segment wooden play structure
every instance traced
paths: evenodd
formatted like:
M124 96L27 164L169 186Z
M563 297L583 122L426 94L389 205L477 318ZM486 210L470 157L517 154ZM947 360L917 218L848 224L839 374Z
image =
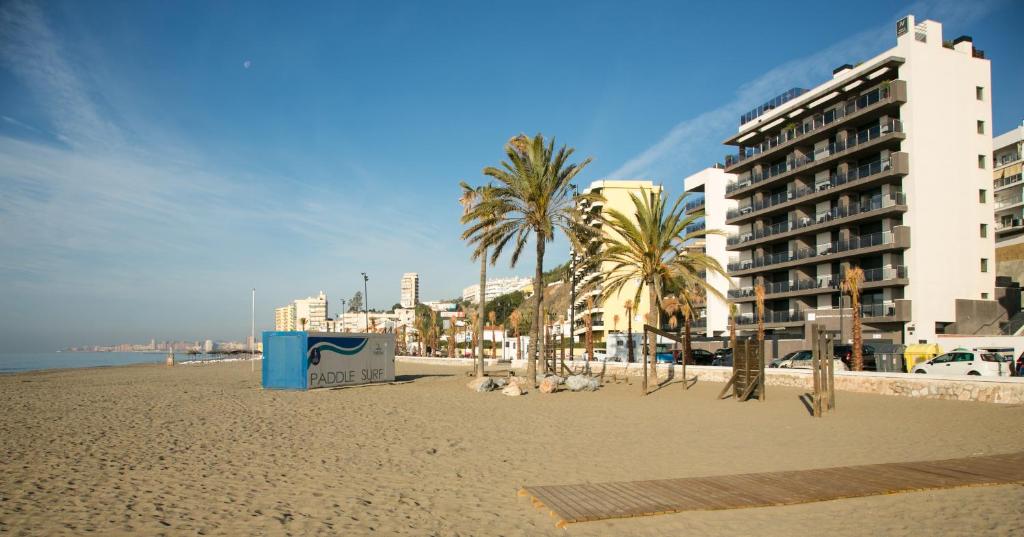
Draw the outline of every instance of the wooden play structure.
M816 325L812 332L812 374L813 378L811 400L812 416L821 417L824 413L833 411L835 407L834 386L834 358L832 350L833 346L832 338L821 325Z
M757 339L751 338L737 340L736 347L733 351L733 372L731 378L719 394L720 399L727 397L731 388L732 396L738 401L745 401L753 397L765 401L765 368L763 346Z

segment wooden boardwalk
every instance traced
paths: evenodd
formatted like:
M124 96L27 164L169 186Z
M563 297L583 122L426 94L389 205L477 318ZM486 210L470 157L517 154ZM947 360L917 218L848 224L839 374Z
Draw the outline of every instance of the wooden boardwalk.
M670 513L695 510L716 510L784 505L922 490L1024 482L1024 452L1008 454L934 461L866 465L806 470L673 479L546 486L524 486L518 494L530 497L536 507L547 509L558 519L556 526L563 527L569 523Z

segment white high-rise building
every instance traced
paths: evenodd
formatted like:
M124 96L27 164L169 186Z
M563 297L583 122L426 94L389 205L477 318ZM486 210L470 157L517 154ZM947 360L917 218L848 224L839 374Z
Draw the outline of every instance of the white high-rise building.
M738 132L725 142L740 150L727 158L726 171L738 177L727 186L727 196L739 203L727 220L739 230L728 237L727 246L739 258L728 267L739 286L740 330L754 330L757 324L752 290L759 281L766 287L765 325L772 333L804 336L807 323L821 323L847 341L851 338L849 300L841 297L839 285L848 269L859 266L865 274L860 297L865 341L876 339L902 344L936 341L937 333L993 333L1002 313L994 295L995 276L993 219L991 109L991 64L966 36L946 41L941 23L907 16L895 24L896 46L872 58L836 69L831 80L809 90L793 89L742 116Z
M419 301L419 278L418 273L410 272L402 275L400 287L400 303L403 308L414 308Z
M525 287L529 286L532 282L529 278L511 277L506 278L498 278L488 279L486 283L485 300L489 301L499 296L521 290ZM479 303L479 284L474 284L463 289L462 299L473 303Z
M689 198L685 206L687 214L703 209L704 215L697 227L729 233L736 233L736 226L726 224L727 212L738 207L735 200L726 198L726 186L735 176L728 174L720 167L716 166L701 171L684 179L684 189ZM707 293L707 299L703 310L692 325L693 332L710 336L720 336L728 330L729 305L728 300L734 293L732 279L719 274L707 273L706 278L711 287L716 290L724 298L719 298L713 293ZM736 258L726 247L726 236L711 233L691 246L718 261L724 270Z
M296 300L291 303L275 309L275 329L279 331L292 331L296 330L317 331L327 331L327 317L328 309L327 298L324 292L320 291L319 296Z

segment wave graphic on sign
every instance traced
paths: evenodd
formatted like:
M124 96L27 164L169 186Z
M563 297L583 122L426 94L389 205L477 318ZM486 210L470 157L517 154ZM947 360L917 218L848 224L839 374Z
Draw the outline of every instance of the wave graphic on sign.
M343 346L330 342L321 342L314 345L308 350L308 357L311 364L315 365L319 364L321 352L327 350L338 354L350 356L358 353L367 345L367 338L344 338L345 343L351 342L351 344Z

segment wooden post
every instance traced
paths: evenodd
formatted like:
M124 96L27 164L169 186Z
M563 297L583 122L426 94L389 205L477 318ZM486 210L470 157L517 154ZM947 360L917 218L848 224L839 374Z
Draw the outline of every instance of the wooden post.
M822 378L821 373L821 349L822 327L816 324L812 332L812 394L811 399L813 417L821 417L821 393L822 389L821 382Z
M827 364L827 383L828 405L828 410L833 411L835 407L834 386L834 357L833 357L831 336L826 336Z
M759 374L758 375L758 399L762 402L766 400L766 396L765 385L766 381L765 376L765 359L764 344L763 340L759 340L757 349L758 357Z

